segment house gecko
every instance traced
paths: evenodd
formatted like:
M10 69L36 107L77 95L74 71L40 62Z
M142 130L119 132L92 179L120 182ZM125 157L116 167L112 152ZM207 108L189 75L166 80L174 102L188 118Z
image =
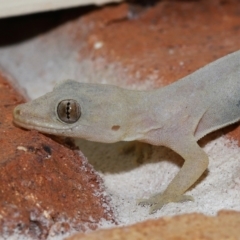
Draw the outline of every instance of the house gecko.
M141 199L137 202L141 205L151 205L150 213L155 212L167 203L193 200L192 196L184 194L199 178L208 167L208 156L198 145L197 141L209 133L234 123L240 121L240 50L213 62L185 77L163 88L146 91L127 90L116 86L101 84L80 83L72 80L68 80L56 86L53 91L33 101L17 106L14 110L14 123L24 128L37 130L44 133L85 139L91 141L110 143L121 141L131 141L135 140L158 146L165 146L176 152L185 160L183 165L178 173L163 193L159 193L147 199Z

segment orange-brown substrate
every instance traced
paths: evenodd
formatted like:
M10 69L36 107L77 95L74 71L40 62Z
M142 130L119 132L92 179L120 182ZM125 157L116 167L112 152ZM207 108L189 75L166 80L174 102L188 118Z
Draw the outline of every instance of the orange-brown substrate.
M88 229L95 229L100 220L104 219L110 221L113 219L112 213L106 199L103 195L102 182L87 162L84 156L64 145L56 142L50 138L34 131L27 131L14 126L12 122L12 112L15 105L25 101L9 84L4 77L0 75L0 140L1 144L0 155L0 236L8 238L10 235L15 234L25 235L33 239L46 239L48 235L62 234L73 231L84 231Z
M158 240L162 239L167 240L209 240L230 239L235 240L239 239L240 213L228 211L222 211L215 217L204 216L203 214L193 213L180 216L171 217L167 217L156 220L150 220L130 226L120 228L116 228L108 230L102 230L98 231L88 234L78 234L74 236L68 238L68 240L104 240L108 239L115 240L144 240L148 239L153 240Z

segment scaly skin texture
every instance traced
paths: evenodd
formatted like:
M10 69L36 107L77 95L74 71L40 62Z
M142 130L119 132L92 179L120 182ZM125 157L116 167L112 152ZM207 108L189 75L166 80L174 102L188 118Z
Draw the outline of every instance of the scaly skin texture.
M108 143L120 141L129 141L136 140L154 145L165 146L177 152L185 161L181 169L163 193L156 194L148 199L142 199L137 202L142 205L151 205L150 213L153 213L169 202L180 202L194 199L190 196L183 195L188 188L193 185L206 169L208 165L208 157L196 142L201 138L211 132L236 122L240 120L240 50L222 58L204 67L172 84L160 89L149 91L132 91L109 85L82 83L69 80L55 87L53 91L31 102L17 106L14 111L14 122L18 125L28 129L35 129L45 133L63 136L82 138L89 140ZM68 99L75 101L80 109L81 115L75 122L67 123L62 121L57 111L60 101ZM71 111L71 107L66 110L68 115Z

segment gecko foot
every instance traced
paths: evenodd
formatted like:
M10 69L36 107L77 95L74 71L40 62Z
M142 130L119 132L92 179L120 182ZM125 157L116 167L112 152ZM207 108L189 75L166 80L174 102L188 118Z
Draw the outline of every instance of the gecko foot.
M182 195L166 194L162 193L164 194L158 194L153 196L148 199L141 199L137 200L137 204L142 205L140 206L151 205L149 213L152 214L159 210L165 205L168 203L173 202L181 202L190 201L194 201L193 197L188 195Z

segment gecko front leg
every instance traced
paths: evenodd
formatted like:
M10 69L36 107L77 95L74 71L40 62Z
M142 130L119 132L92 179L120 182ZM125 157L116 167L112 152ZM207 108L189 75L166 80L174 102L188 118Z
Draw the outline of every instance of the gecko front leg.
M151 214L162 208L166 204L171 202L175 202L194 201L193 197L187 195L183 195L188 188L195 183L207 168L208 166L208 157L204 151L198 145L193 138L182 139L178 142L174 142L166 146L177 152L181 156L182 156L185 161L182 167L178 173L172 181L164 192L154 195L148 199L142 199L138 200L138 204L143 205L151 205L150 212Z

